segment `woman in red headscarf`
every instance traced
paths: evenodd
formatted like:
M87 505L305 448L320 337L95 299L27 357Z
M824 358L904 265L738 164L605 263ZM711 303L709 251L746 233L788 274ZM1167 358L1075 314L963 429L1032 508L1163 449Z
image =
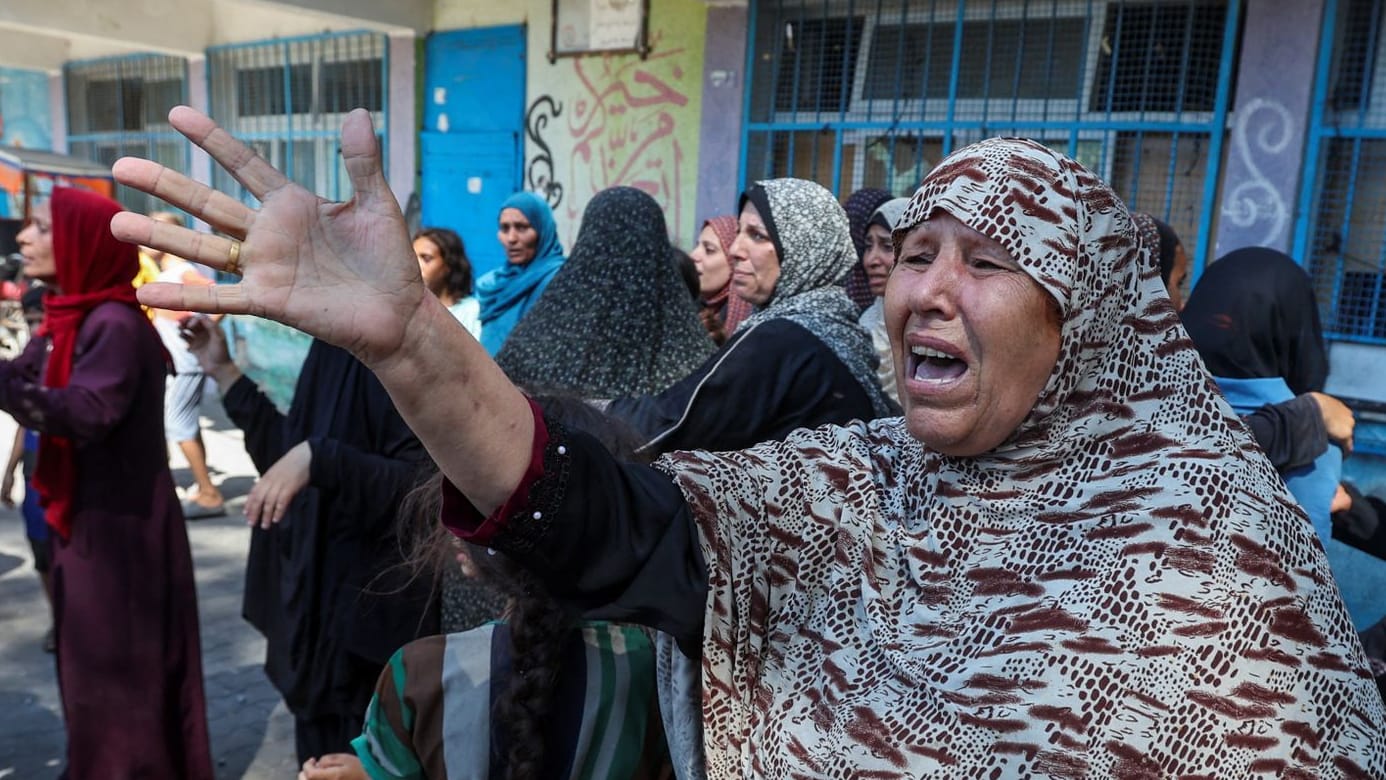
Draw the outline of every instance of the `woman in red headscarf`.
M701 305L700 318L715 342L720 346L733 334L741 322L754 313L752 304L740 298L731 291L732 269L727 253L738 231L737 217L729 215L714 216L703 223L697 246L689 253L699 272Z
M121 206L95 193L58 187L47 204L35 205L30 222L18 236L27 276L54 286L38 336L17 360L0 364L0 408L41 434L36 482L54 538L52 573L59 683L68 735L68 778L212 778L202 679L196 596L187 534L168 465L162 428L164 387L168 357L155 330L137 305L131 281L139 268L135 247L113 239L108 225Z

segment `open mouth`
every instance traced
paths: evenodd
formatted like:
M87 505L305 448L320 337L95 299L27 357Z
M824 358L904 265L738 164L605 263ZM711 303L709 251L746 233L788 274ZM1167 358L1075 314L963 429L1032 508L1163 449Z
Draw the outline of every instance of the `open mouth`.
M964 360L934 348L916 345L910 347L908 363L908 376L916 381L941 384L955 380L964 374L968 367Z

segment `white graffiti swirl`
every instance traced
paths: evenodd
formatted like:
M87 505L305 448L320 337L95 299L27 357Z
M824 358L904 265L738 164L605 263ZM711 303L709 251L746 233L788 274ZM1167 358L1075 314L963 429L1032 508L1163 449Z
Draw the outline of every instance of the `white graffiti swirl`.
M1282 194L1256 164L1254 157L1275 156L1286 150L1292 140L1294 123L1290 111L1280 102L1258 97L1248 102L1238 113L1233 129L1233 144L1248 176L1224 198L1222 214L1238 227L1249 228L1263 222L1267 223L1266 231L1255 245L1272 246L1283 236L1289 221L1289 212Z

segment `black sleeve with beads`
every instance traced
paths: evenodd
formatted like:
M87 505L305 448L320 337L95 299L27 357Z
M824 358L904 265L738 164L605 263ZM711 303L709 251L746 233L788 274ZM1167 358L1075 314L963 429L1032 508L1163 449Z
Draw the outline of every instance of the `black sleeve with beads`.
M542 477L531 486L527 506L507 519L492 544L540 575L556 598L591 618L643 624L672 635L686 655L697 656L701 643L707 595L707 574L695 523L681 492L668 476L648 466L617 461L595 438L551 424Z

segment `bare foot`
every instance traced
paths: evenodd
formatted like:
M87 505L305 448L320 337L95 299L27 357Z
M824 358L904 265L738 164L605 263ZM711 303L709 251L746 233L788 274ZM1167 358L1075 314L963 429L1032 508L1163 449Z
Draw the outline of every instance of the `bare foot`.
M210 491L205 491L198 489L187 494L187 500L198 504L199 506L211 508L221 506L224 502L224 497L215 487Z

